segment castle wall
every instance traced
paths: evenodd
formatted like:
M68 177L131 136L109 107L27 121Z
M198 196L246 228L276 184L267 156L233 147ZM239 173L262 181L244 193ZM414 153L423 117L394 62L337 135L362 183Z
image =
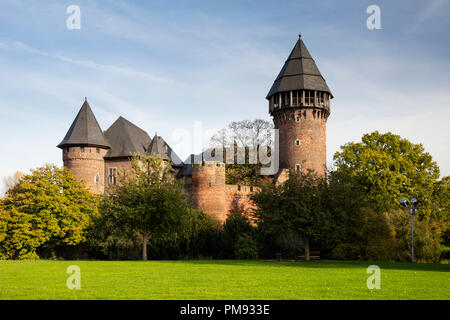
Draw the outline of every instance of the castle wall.
M192 167L191 201L193 206L211 215L212 217L221 222L225 221L227 216L227 208L225 198L225 163L208 162L204 162L201 164L193 164Z
M323 109L315 108L307 108L303 109L295 108L283 108L274 114L274 120L275 128L279 130L279 150L280 168L296 169L296 165L300 164L302 172L310 169L315 170L317 174L324 176L326 173L326 126L327 116ZM298 139L300 141L300 145L295 144Z
M79 181L84 181L86 187L94 193L99 194L104 193L104 181L105 171L104 160L103 158L107 151L106 149L93 147L84 147L84 152L82 152L82 147L65 147L63 150L63 160L64 166L71 170ZM96 178L98 174L98 180Z
M225 191L226 211L228 215L231 212L236 212L241 213L248 217L256 207L249 197L260 188L248 186L232 185L226 184L225 187Z
M116 169L116 182L118 185L119 181L119 175L131 171L132 168L130 159L128 158L113 158L111 159L105 159L105 165L104 163L105 171L105 186L107 187L111 184L109 174L110 176L110 169L112 168Z

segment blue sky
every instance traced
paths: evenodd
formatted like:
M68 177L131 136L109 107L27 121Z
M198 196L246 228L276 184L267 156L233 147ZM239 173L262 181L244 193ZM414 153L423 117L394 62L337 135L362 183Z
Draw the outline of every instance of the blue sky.
M223 127L232 120L261 118L270 120L265 97L301 31L302 37L333 93L332 113L328 121L328 153L329 165L335 151L346 142L359 140L362 134L376 130L394 132L416 143L421 142L441 167L441 176L450 174L449 128L450 50L450 0L414 1L212 1L119 1L65 1L1 0L0 5L0 125L1 147L0 178L50 162L62 165L61 152L55 147L62 139L83 102L87 98L104 131L121 115L144 129L152 136L157 130L183 159L191 152L198 152L198 145L192 150L179 140L180 134L193 132L196 121L201 121L205 137L213 130ZM366 9L371 3L381 7L381 30L368 30L366 26ZM78 5L81 10L81 30L66 29L68 5Z

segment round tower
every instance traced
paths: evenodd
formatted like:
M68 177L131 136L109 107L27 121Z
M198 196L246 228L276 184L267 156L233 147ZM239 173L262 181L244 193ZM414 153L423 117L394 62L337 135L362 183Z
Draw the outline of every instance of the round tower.
M110 147L106 140L100 127L86 99L65 137L58 147L63 150L63 162L64 166L71 170L79 181L83 181L91 192L98 194L104 193L105 181L105 166L104 157Z
M227 208L225 198L225 164L220 162L208 161L203 161L199 164L196 163L192 164L192 204L197 208L209 214L218 221L223 222L226 220L227 214Z
M279 157L280 169L301 170L305 172L309 169L313 170L322 177L326 174L326 124L330 111L330 102L333 97L329 88L299 35L299 38L275 81L266 98L269 100L269 112L273 118L275 129L279 129Z

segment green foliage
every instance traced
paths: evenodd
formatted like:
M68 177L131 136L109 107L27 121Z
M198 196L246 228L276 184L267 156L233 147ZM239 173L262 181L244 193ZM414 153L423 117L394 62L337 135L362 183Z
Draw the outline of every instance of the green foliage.
M149 241L159 241L159 239L171 239L181 237L186 231L180 222L185 218L186 208L185 197L183 191L182 181L176 179L175 174L172 170L170 163L165 163L161 158L143 155L134 155L131 161L132 169L131 171L119 177L119 184L111 187L101 205L102 212L109 224L122 229L124 235L131 239L138 234L142 242L142 260L147 260L147 246Z
M390 132L383 134L376 131L362 136L362 141L357 143L351 142L341 147L341 151L334 155L335 164L340 172L348 176L352 182L362 187L365 199L371 202L377 212L384 212L394 209L398 209L400 199L416 197L420 201L419 208L419 215L428 218L433 215L432 210L433 187L439 176L439 169L429 153L425 152L422 144L414 144Z
M258 257L258 246L256 241L249 235L244 233L244 234L239 237L234 247L234 254L236 259L257 259Z
M254 217L257 222L262 239L278 239L278 242L282 241L282 235L291 235L304 240L305 248L309 250L309 240L319 242L328 234L331 227L331 218L326 203L326 184L324 180L317 177L312 171L306 173L293 172L289 175L289 179L283 185L266 184L262 186L261 191L254 194L252 199L258 207L254 213ZM298 247L297 252L304 248Z
M132 171L128 174L119 178L120 184L112 187L102 201L100 207L101 215L96 221L96 227L92 231L92 244L100 249L105 256L111 259L136 259L138 255L137 246L141 246L142 259L147 260L147 251L151 259L176 259L215 255L217 250L214 246L219 228L218 223L202 211L188 207L183 190L183 181L177 179L169 163L165 163L160 157L154 157L139 155L135 155L132 160Z
M235 251L235 247L240 237L245 236L252 236L254 233L254 227L250 223L249 219L242 214L237 212L236 212L229 215L223 226L223 233L222 242L223 240L222 255L225 257L230 258L234 257Z
M98 214L97 205L97 197L89 192L81 182L80 184L70 171L66 169L61 169L53 165L46 165L21 178L20 182L8 191L1 204L0 213L0 239L3 239L0 249L0 258L7 259L38 259L37 249L47 249L52 250L59 245L74 246L86 240L86 229L90 226L93 217Z

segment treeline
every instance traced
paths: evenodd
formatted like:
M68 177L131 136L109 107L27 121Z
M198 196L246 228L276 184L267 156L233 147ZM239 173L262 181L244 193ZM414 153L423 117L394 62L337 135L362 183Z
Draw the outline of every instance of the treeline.
M397 135L375 133L364 135L361 142L345 144L335 155L335 169L329 172L326 178L319 177L313 172L292 172L286 182L279 184L260 180L260 190L251 197L257 207L250 215L244 216L237 207L233 209L224 225L220 225L208 215L191 207L183 191L183 181L179 180L169 164L160 158L137 155L133 157L131 173L120 175L118 185L113 187L103 196L92 195L68 170L47 165L21 177L0 202L0 259L29 259L46 258L59 259L235 259L274 258L277 253L284 258L309 257L309 250L320 251L322 258L333 259L409 261L411 248L411 216L400 207L400 199L419 198L418 214L415 220L415 254L418 261L436 262L442 259L448 259L449 231L448 217L450 200L449 177L439 178L439 168L420 144L413 144Z

